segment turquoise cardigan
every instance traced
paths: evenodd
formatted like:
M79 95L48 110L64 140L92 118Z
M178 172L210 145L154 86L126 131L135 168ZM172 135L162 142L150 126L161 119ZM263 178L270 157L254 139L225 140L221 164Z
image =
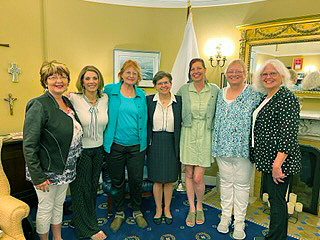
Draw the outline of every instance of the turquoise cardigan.
M111 146L114 140L116 126L118 117L119 107L121 102L120 97L120 90L121 82L116 84L109 84L104 87L103 93L108 94L108 124L104 133L103 140L103 145L106 152L110 153ZM136 97L135 95L134 102L137 106L138 112L138 130L140 142L140 152L144 151L147 146L147 117L148 117L147 113L146 98L144 93L140 88L135 87Z
M182 126L185 127L191 127L192 125L191 101L190 98L189 91L189 87L191 83L187 83L182 86L177 93L177 95L182 97ZM216 100L219 90L218 86L215 84L207 83L209 87L211 92L210 96L211 100L209 100L207 109L206 116L207 125L209 129L213 129L213 121L215 113Z

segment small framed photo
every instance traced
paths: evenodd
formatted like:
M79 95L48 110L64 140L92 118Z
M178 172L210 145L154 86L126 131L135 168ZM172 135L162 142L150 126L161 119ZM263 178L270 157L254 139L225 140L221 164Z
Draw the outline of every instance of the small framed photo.
M226 77L224 73L225 72L222 72L220 78L220 87L221 89L227 86L227 82Z
M293 58L292 69L295 70L302 70L303 64L303 58L301 57L299 58Z
M127 50L117 49L113 49L113 71L114 83L119 82L118 74L124 62L129 59L137 61L137 62L141 68L142 74L142 79L139 83L139 87L153 87L152 79L155 74L159 71L160 67L160 52L146 51Z

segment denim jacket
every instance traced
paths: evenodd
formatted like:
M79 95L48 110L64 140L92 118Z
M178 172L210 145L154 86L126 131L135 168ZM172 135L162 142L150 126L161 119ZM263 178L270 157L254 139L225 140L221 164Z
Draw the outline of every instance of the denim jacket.
M191 101L190 98L189 91L189 87L191 83L187 83L181 87L177 93L177 95L182 97L182 126L185 127L191 127L192 125ZM209 87L211 92L210 97L210 101L209 99L206 115L206 119L208 128L212 129L213 127L213 121L215 113L216 100L219 89L217 85L215 84L210 83L206 83Z

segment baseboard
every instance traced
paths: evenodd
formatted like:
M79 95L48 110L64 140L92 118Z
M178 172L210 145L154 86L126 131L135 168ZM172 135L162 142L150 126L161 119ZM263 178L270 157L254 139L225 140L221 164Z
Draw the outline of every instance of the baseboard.
M216 181L217 177L216 176L212 176L204 175L204 181L205 185L214 186L216 186L217 180ZM185 173L182 173L181 176L183 182L185 182Z

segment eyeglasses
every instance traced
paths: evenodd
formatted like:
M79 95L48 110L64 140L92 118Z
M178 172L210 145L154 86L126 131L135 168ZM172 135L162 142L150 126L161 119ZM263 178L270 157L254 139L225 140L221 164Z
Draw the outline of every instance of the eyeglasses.
M234 74L238 75L243 74L243 71L237 70L231 70L226 72L228 73L226 74Z
M269 73L262 73L260 76L263 78L267 78L268 76L272 77L272 78L277 76L279 73L277 72L271 72Z
M159 86L164 85L168 85L171 83L168 81L164 81L166 82L158 82L155 84Z
M53 75L47 78L50 80L58 80L60 78L62 80L66 80L69 78L67 76L63 75Z

